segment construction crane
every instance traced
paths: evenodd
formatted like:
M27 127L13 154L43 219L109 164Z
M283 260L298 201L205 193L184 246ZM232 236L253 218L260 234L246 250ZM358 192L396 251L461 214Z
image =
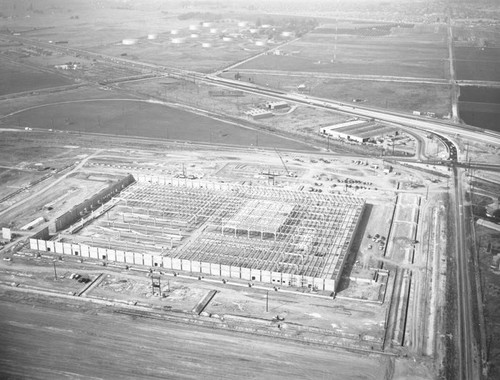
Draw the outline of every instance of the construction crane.
M281 155L277 149L278 148L274 148L280 159L287 174L287 176L292 177L297 177L297 175L293 172L289 171Z

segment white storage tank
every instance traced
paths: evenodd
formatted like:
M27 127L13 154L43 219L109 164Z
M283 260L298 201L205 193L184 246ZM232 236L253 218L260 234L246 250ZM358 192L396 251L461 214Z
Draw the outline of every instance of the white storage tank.
M129 38L127 39L123 39L122 42L123 45L133 45L137 43L137 39L133 39Z
M153 40L157 39L157 34L148 34L147 39L149 40Z

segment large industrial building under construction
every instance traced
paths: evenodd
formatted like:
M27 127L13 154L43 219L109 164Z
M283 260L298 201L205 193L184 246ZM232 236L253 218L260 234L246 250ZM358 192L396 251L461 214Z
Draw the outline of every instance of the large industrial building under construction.
M47 233L31 238L31 248L92 258L112 262L121 262L186 272L202 276L207 275L269 283L279 286L307 287L335 292L358 224L364 209L364 200L351 196L310 193L267 187L259 187L139 175L132 184L122 185L121 192L115 189L112 198L108 193L105 201L95 200L101 205L84 218L73 221L70 226L61 226L51 238Z

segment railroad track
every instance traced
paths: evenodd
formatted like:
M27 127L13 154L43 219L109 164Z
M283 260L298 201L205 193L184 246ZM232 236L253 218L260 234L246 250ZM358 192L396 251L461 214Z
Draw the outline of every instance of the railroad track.
M481 371L479 367L475 348L476 347L476 340L473 334L474 329L473 324L473 306L470 287L468 249L466 242L467 236L467 232L465 220L466 216L463 201L464 197L459 170L455 166L453 169L454 193L454 206L456 224L455 239L456 281L457 289L457 336L456 341L458 350L457 365L457 379L462 379L466 380L473 379L481 379Z

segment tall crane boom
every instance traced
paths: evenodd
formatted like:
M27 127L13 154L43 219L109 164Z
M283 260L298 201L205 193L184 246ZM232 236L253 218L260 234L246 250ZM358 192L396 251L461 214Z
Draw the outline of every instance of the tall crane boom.
M288 169L281 155L277 149L278 148L274 148L280 159L282 163L284 168L285 168L287 175L287 176L292 177L296 177L296 174L288 170Z

